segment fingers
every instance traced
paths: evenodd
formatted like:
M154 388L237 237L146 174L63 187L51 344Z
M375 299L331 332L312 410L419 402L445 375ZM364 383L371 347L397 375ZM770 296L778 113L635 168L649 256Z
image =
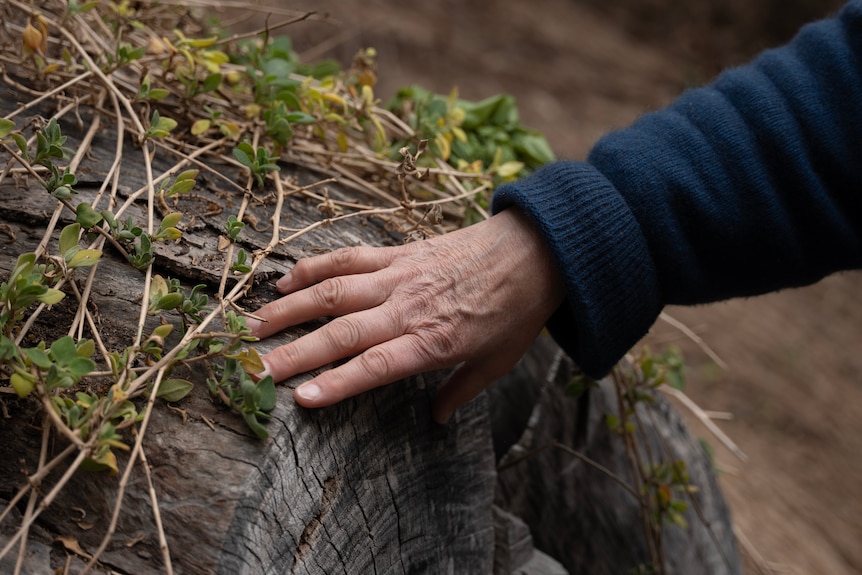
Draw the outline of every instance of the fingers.
M281 381L296 374L305 372L364 351L383 342L394 339L402 335L404 331L400 321L387 311L390 306L383 305L373 310L355 313L337 318L313 332L267 353L263 358L275 381ZM377 369L381 376L386 374L384 370Z
M249 317L246 322L255 336L265 338L283 329L322 317L342 315L369 309L384 302L394 287L385 281L385 277L376 277L370 274L362 274L328 278L314 285L270 302L255 312L255 316L260 317L262 322Z
M428 359L416 353L416 340L414 335L403 335L370 348L341 366L325 372L297 388L294 395L297 403L306 407L322 407L334 404L347 398L407 377L413 374L440 367L428 363Z
M349 247L340 249L321 255L299 260L292 270L276 282L277 288L283 293L290 293L317 283L325 279L340 276L369 273L385 268L392 260L396 253L396 248Z
M455 370L448 380L438 388L432 407L432 416L437 423L442 424L448 423L456 409L472 400L491 383L501 377L511 369L514 364L509 362L501 363L492 358L478 361L468 361Z

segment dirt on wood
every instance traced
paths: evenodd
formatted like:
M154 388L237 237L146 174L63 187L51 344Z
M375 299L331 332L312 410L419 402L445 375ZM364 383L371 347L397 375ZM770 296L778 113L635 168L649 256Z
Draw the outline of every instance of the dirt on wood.
M410 3L387 0L295 0L290 9L316 11L316 16L287 30L306 59L333 57L346 64L359 47L377 47L381 82L376 91L384 100L402 85L415 83L446 94L455 86L465 98L478 99L504 91L517 96L525 125L544 131L560 158L581 159L600 135L627 124L646 111L664 105L687 86L703 83L724 67L740 63L764 47L786 41L802 22L833 12L841 1L707 0L689 4L656 0L490 0L486 2L441 1ZM701 336L729 366L722 370L675 328L659 323L649 341L653 347L675 343L683 348L688 362L688 394L705 409L730 412L734 419L718 423L749 457L745 463L734 458L707 431L695 430L715 447L723 487L732 506L749 572L850 574L862 572L862 490L862 462L862 313L859 273L846 273L804 289L702 307L667 310Z

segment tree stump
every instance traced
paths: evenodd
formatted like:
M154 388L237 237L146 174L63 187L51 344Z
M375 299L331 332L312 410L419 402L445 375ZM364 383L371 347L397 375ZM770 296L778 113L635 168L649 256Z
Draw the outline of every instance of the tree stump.
M239 417L220 406L208 393L204 374L192 370L187 376L197 387L178 405L157 402L143 444L175 574L297 573L313 574L482 573L510 574L622 573L642 561L637 504L561 453L551 451L497 474L492 428L500 457L516 444L527 450L549 436L563 441L587 429L587 453L611 468L623 457L601 430L602 393L592 393L588 420L571 416L573 407L560 398L558 389L545 383L547 368L561 352L542 340L515 372L492 391L492 411L484 395L460 410L448 426L435 425L430 416L431 399L445 372L417 376L322 410L305 410L292 403L291 388L314 374L299 375L278 388L267 440L256 439ZM119 478L100 471L77 473L31 528L22 573L44 573L66 568L76 574L106 535L119 490ZM225 261L218 247L226 215L236 210L236 198L225 192L222 180L204 171L197 189L173 208L188 215L181 240L158 245L155 269L190 286L203 282L209 295L215 293ZM678 455L698 465L701 502L719 543L708 540L700 530L668 536L671 573L738 573L725 506L699 451L673 414L664 408L655 428L678 448ZM165 572L146 475L140 462L125 491L115 532L95 571L145 575ZM275 249L258 271L255 284L241 304L249 311L276 296L272 282L301 257L347 245L383 245L401 240L373 218L359 218L323 226ZM1 229L8 239L0 242L0 278L7 278L19 254L34 251L57 204L30 176L0 180ZM105 248L90 305L108 346L125 347L137 329L141 275L110 248ZM6 393L0 427L0 499L9 502L36 467L41 439L39 405ZM115 126L105 126L90 145L90 155L78 170L77 202L94 199L114 158ZM239 245L251 253L266 246L272 230L266 228L272 203L263 198L251 202ZM51 341L61 336L76 305L71 294L37 320L31 337ZM282 222L300 229L323 218L315 203L296 196L284 203ZM147 179L138 156L123 158L122 197L141 187ZM15 534L27 503L24 497L0 525L0 544ZM262 353L316 327L312 322L255 344ZM0 83L0 116L29 96ZM321 176L285 163L280 176L301 186ZM82 129L63 121L70 147L81 145ZM56 484L64 470L57 468L38 486L42 496ZM334 183L328 187L332 197L358 200L350 189ZM126 216L145 222L145 205L135 203ZM16 557L14 549L0 563L0 570L11 573ZM59 453L66 445L61 437L52 437L51 453ZM96 120L84 107L79 112L84 127ZM163 155L155 154L156 170L168 169ZM67 209L60 214L61 227L75 218Z

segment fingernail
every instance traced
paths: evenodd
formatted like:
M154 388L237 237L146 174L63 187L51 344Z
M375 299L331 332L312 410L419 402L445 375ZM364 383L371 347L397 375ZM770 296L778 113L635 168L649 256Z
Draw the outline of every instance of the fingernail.
M320 387L315 384L311 383L307 383L298 387L296 390L296 393L300 398L311 401L315 400L320 397L321 393Z
M258 378L262 379L271 374L271 369L269 364L266 360L262 360L263 366L264 364L264 369L256 374L255 374Z
M281 292L287 289L292 281L292 277L290 271L283 276L276 282L276 286Z
M246 316L246 327L250 329L252 333L256 333L259 329L262 323L260 320L250 317Z
M259 381L264 378L271 374L271 370L269 364L264 360L263 362L264 368L262 371L255 373L249 373L250 377L255 381Z

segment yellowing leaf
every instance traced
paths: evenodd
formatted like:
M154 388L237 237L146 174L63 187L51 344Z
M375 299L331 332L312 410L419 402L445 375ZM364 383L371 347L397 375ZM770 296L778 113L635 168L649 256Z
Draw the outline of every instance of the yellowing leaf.
M200 135L204 133L209 129L211 125L211 121L208 119L201 119L194 122L190 130L193 135Z
M524 168L524 163L517 161L509 161L504 163L497 168L497 174L503 178L506 179L514 177L517 174Z
M106 450L103 454L97 457L93 457L85 461L81 468L93 471L97 471L108 470L111 476L115 476L118 472L118 469L116 457L110 450Z
M337 144L340 152L345 153L348 149L348 137L343 131L339 131L336 138Z
M22 50L24 55L28 56L40 50L42 42L42 35L40 31L30 23L28 23L22 33Z
M439 133L435 135L435 143L438 150L439 156L442 160L447 161L451 154L451 146L449 141L444 134Z
M249 348L240 353L238 358L246 372L251 373L260 373L264 371L266 367L258 352L253 348Z
M213 36L208 38L194 39L187 38L183 39L181 43L187 46L201 48L205 48L214 45L218 38L217 36Z
M157 274L152 277L150 291L151 289L151 298L159 298L168 293L168 286L166 280L160 275Z
M31 393L35 386L35 382L17 373L13 373L10 377L10 382L11 386L19 397L22 398L26 397Z
M151 36L147 50L150 54L159 55L168 53L170 44L165 40L159 38L155 36Z
M240 126L234 122L230 121L219 121L218 125L221 133L226 136L234 139L238 138L241 132Z

